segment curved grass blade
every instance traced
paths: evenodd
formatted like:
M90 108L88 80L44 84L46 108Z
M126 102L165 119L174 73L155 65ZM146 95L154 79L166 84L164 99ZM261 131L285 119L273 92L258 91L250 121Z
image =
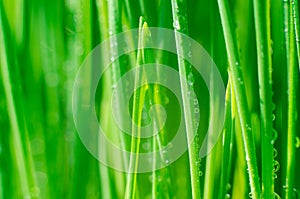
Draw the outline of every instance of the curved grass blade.
M128 173L127 180L125 196L126 199L137 198L137 180L138 158L140 150L140 146L141 128L132 128L132 134L138 137L132 137L131 143L131 147L130 151L133 153L130 158L129 167L129 171L133 171L133 173ZM133 98L132 122L136 123L137 126L140 127L142 126L142 114L145 102L145 98L146 92L148 88L146 86L142 86L139 91L135 92ZM146 30L147 26L142 17L140 18L139 33L139 39L138 43L139 49L137 56L137 65L143 64L144 60L143 44L149 36L149 32ZM146 81L145 72L140 73L137 69L136 76L136 89L141 80L144 84Z

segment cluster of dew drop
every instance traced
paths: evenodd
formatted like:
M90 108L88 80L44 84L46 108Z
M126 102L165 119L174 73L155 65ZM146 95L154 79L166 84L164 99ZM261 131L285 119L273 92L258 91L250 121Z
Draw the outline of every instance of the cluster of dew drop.
M278 172L280 168L280 164L279 163L275 158L277 157L278 153L277 149L274 146L273 149L273 159L274 157L273 164L273 178L274 180L277 179L277 172ZM273 128L272 131L272 135L271 144L274 145L276 140L277 140L278 136L278 134L277 130ZM280 199L280 197L275 191L274 193L274 198L276 199ZM276 106L273 102L272 104L272 112L274 112L276 108ZM275 114L272 114L272 122L274 122L276 118L275 119ZM273 96L273 91L272 94Z

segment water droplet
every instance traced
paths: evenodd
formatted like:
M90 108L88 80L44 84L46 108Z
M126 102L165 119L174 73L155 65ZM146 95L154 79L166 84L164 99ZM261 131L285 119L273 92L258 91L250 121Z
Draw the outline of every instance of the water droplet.
M244 81L240 78L238 78L238 82L242 85L244 84Z
M277 179L277 174L275 173L273 173L273 179Z
M194 82L195 82L194 75L191 73L190 72L188 76L188 80L187 80L189 85L192 86L193 86Z
M191 92L189 90L187 93L188 98L190 98L191 94Z
M276 106L273 102L272 104L272 110L273 112L276 108Z
M276 160L274 160L273 165L273 171L274 173L278 171L280 167L280 165L278 161Z
M194 105L197 105L198 104L198 100L196 96L194 99Z
M202 170L201 172L200 170L198 173L199 176L202 176L203 174Z
M238 66L239 64L239 62L235 62L235 65Z
M113 35L113 31L109 30L111 31L108 32L110 36Z
M114 90L114 88L115 90L117 86L115 85L117 84L113 84L111 88Z
M252 131L251 126L248 124L246 124L245 127L247 131Z
M177 30L181 29L180 28L180 25L178 20L175 20L173 23L173 27Z
M272 137L271 144L274 144L278 137L278 134L276 130L274 129L273 128L273 133Z
M188 57L191 58L192 56L192 52L190 52L192 51L188 52Z
M230 191L231 187L231 185L232 184L228 183L226 185L226 191Z
M163 99L163 103L166 105L169 104L169 100L170 101L168 97L168 96L165 95Z
M157 182L162 182L163 178L162 179L161 175L157 175L156 178Z
M167 158L165 161L166 164L169 164L170 162Z
M275 116L276 115L272 114L272 121L275 121Z
M276 158L278 154L277 150L274 148L273 149L273 157Z
M296 148L300 148L300 138L298 137L296 137Z
M300 192L297 188L293 188L293 190L295 194L295 198L298 199L299 199Z
M226 199L230 199L231 197L231 195L227 193L225 197Z
M249 197L252 198L253 196L252 192L249 192Z
M274 194L274 199L281 199L281 198L275 191Z
M198 114L199 112L199 108L195 108L194 111L194 113Z

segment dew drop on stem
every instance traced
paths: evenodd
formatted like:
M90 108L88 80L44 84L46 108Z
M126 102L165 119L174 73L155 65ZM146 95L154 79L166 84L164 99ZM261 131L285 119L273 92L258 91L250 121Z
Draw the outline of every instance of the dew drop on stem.
M272 102L272 111L274 111L276 109L276 105Z
M173 26L176 30L180 30L180 25L178 20L176 20L173 22Z
M278 134L276 130L274 129L273 128L272 141L271 139L271 144L274 144L278 137Z
M203 174L202 170L201 172L200 170L198 173L199 176L202 176Z
M253 198L253 196L252 192L249 192L249 198Z
M296 137L296 142L295 146L296 148L300 148L300 138L298 137Z
M278 171L280 167L280 165L278 161L276 160L274 160L273 167L273 171L274 173Z
M231 185L232 184L228 183L226 185L226 191L230 191L231 189Z
M299 199L300 195L300 190L296 189L298 188L293 188L293 189L295 196L296 199Z
M194 76L192 73L189 73L188 76L188 80L187 80L189 85L192 86L193 86L195 81Z
M275 191L274 194L274 199L281 199L281 198Z
M272 121L275 121L275 116L276 115L272 114Z
M273 157L276 158L278 154L277 150L274 148L273 149Z

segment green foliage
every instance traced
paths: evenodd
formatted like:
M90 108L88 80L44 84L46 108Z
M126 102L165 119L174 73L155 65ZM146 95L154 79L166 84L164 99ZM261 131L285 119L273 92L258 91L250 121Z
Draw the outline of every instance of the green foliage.
M142 198L220 198L282 198L291 199L300 197L300 168L299 85L300 56L298 0L156 0L152 1L142 0L58 0L48 1L0 0L0 198ZM112 63L99 82L95 99L95 112L112 142L132 153L128 160L124 153L117 154L107 151L107 156L110 160L136 171L139 166L137 153L160 150L172 140L179 125L180 115L183 111L187 137L192 136L195 104L188 96L193 90L197 95L201 116L197 135L186 152L175 162L169 163L167 151L158 155L167 163L166 167L146 173L127 173L115 170L100 163L92 156L79 139L73 119L72 94L75 76L81 64L94 47L111 36L134 28L139 28L139 38L131 38L126 42L130 46L139 43L139 49L120 57ZM144 48L153 40L149 26L174 29L176 51L188 53L192 50L183 43L181 33L188 35L202 45L214 60L226 86L225 123L219 140L207 157L200 159L198 154L208 128L210 115L214 114L209 107L215 99L211 99L203 79L189 63L181 57L161 50ZM178 100L168 88L148 82L149 75L144 71L134 74L146 84L134 92L128 107L134 123L140 127L151 122L151 116L156 118L151 130L155 131L162 121L158 108L149 114L152 104L161 104L167 112L168 119L159 134L146 139L132 137L116 127L110 105L110 97L117 83L125 73L140 64L157 64L154 70L158 78L166 78L168 74L163 74L158 64L170 66L180 74L181 97L184 105L180 111ZM81 98L89 98L91 89L91 79L94 71L90 70L86 75L84 83L85 95ZM112 43L108 53L113 59L121 50L117 44ZM124 104L126 85L116 100L118 106ZM131 133L140 135L141 128L133 128ZM148 162L155 168L157 156ZM212 79L209 86L214 87Z

